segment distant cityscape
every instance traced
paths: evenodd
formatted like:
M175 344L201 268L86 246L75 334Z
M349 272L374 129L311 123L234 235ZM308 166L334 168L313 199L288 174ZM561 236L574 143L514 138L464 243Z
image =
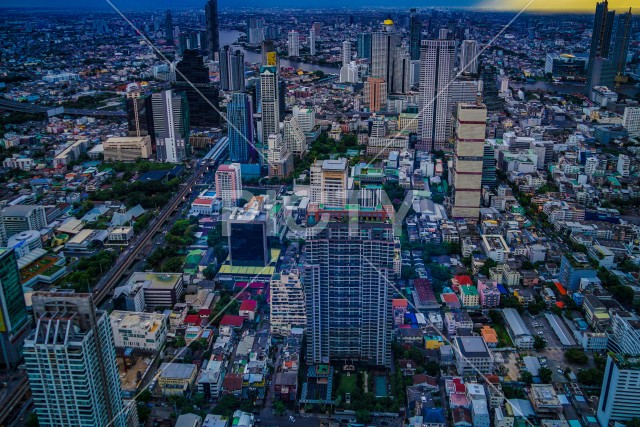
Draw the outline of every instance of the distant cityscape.
M209 0L197 8L159 3L152 9L107 3L96 9L6 7L0 17L0 419L0 426L159 427L527 427L639 427L640 419L640 22L632 7L601 1L589 5L590 13L556 4L564 13L540 12L541 6L502 4L367 8L359 3L330 7L239 4L229 9Z

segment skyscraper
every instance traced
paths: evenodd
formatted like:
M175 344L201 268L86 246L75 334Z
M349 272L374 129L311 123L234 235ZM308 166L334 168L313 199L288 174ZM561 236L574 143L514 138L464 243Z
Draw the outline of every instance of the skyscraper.
M352 57L351 50L351 45L350 41L346 40L342 42L342 65L348 65L351 61L351 55Z
M450 110L449 105L449 85L454 76L455 41L439 39L437 40L423 40L422 44L420 64L420 89L418 125L418 137L419 147L425 150L441 150L446 148L449 137Z
M312 56L316 54L316 37L315 30L312 28L309 33L309 39L308 44L309 42L310 55L312 55Z
M477 57L478 53L477 42L474 40L463 40L460 53L460 72L464 74L478 74L478 59Z
M137 137L146 136L151 136L152 142L152 146L155 147L152 107L151 100L151 96L142 94L138 84L133 83L127 86L126 104L128 127L128 135Z
M296 30L291 30L288 34L288 55L291 57L299 57L300 55L299 44L299 34Z
M0 248L0 355L0 367L7 369L15 368L19 363L22 356L22 344L29 332L29 322L15 253L13 249Z
M601 426L607 426L612 425L618 422L624 423L634 418L638 418L640 414L640 365L637 358L626 358L622 355L610 354L607 360L597 413L597 419Z
M496 186L496 166L495 151L493 146L485 142L484 146L483 159L482 174L482 178L481 183L482 187L486 186L493 190Z
M624 76L626 67L629 44L632 34L632 20L631 7L628 12L621 15L619 15L615 36L613 56L612 55L613 68L616 75L621 77Z
M103 427L108 425L122 427L126 425L127 414L120 393L121 387L116 362L116 354L113 336L107 313L95 307L91 294L57 293L37 292L32 295L32 305L37 327L25 342L24 351L25 363L35 408L40 425L59 426Z
M455 151L452 174L452 181L454 200L452 211L452 218L477 218L479 213L481 194L487 111L485 105L480 103L470 104L459 103L457 107Z
M205 11L207 34L207 45L210 59L213 59L215 54L220 50L219 35L218 10L217 0L208 0L205 6Z
M224 207L229 208L237 207L236 206L242 195L241 165L238 163L234 163L230 164L224 164L219 166L215 174L215 182L216 196L220 198Z
M261 42L261 48L262 60L261 64L264 66L276 66L276 52L275 45L273 40L268 39ZM274 63L270 63L270 59L272 62Z
M283 135L283 141L289 151L297 158L303 157L307 150L306 138L296 118L292 115L288 115L284 118Z
M186 95L182 92L175 92L172 90L166 90L159 93L153 93L152 98L157 159L162 162L175 163L180 163L185 159L188 153L189 125L189 106Z
M395 92L394 78L395 62L398 56L401 45L401 36L395 29L394 22L390 19L386 19L383 23L381 30L372 33L371 38L371 63L370 76L381 78L387 83L387 89L390 94Z
M269 222L269 212L264 210L265 196L255 196L242 208L235 208L225 223L227 228L228 236L229 257L231 265L236 266L255 266L264 267L270 263Z
M357 52L358 58L363 59L371 59L371 51L372 35L369 33L360 33L357 37Z
M229 157L232 162L248 163L257 161L254 147L255 141L254 139L255 135L253 121L253 111L250 96L244 93L233 93L231 100L227 106L227 118L229 125L228 133L229 141Z
M209 78L209 71L208 67L204 65L203 58L197 50L190 50L185 51L182 59L177 65L176 80L172 86L178 91L185 92L189 106L189 126L194 127L210 128L220 126L219 103L219 92L217 87Z
M172 17L170 10L167 10L166 12L164 24L164 29L166 42L167 44L172 46L174 43L174 36L173 32L174 30L173 26Z
M420 51L422 35L422 23L418 18L416 14L416 9L412 8L410 16L410 39L409 43L410 49L410 56L411 60L420 60Z
M245 91L244 53L238 49L233 52L228 44L221 49L219 57L220 73L220 86L222 90L229 91Z
M307 363L327 363L340 360L357 361L371 365L388 367L391 363L392 289L389 283L393 276L394 243L393 222L393 206L385 206L359 211L359 205L348 205L342 209L324 209L323 205L309 204L304 281L306 304L308 344ZM329 222L316 230L313 226L326 218Z
M266 155L266 144L270 135L279 134L279 120L280 112L278 82L278 76L276 66L262 66L260 69L260 99L262 118L262 133L264 154Z
M370 112L378 112L386 108L387 100L387 90L388 86L383 78L375 77L368 77L364 84L364 104L368 107Z
M342 208L347 204L348 194L347 196L348 174L349 165L346 158L339 158L328 160L317 160L310 166L310 185L311 195L310 199L311 203L323 204L328 207L335 207Z
M286 178L293 171L293 155L283 140L282 135L280 133L269 135L267 143L268 145L268 177Z
M608 1L604 0L603 2L597 3L594 20L587 74L587 81L585 87L587 93L589 96L594 86L608 85L612 84L609 77L610 74L615 75L615 71L613 65L609 59L609 51L615 15L615 11L608 11Z

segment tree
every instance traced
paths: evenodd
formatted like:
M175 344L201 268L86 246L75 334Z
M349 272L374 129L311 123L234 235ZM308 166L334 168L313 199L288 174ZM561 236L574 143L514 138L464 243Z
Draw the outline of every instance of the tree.
M601 385L603 380L604 375L604 371L596 368L592 368L588 369L579 370L576 376L578 380L581 384L588 385Z
M213 408L212 413L218 415L228 417L232 416L234 411L238 409L240 402L238 398L232 395L223 395L218 402L218 404Z
M273 410L275 415L280 416L284 415L286 411L286 407L284 403L281 400L277 399L273 401Z
M519 381L523 382L527 384L531 384L533 381L533 375L528 371L523 371L521 374Z
M539 369L539 377L542 383L550 383L552 378L552 373L551 369L543 367Z
M366 423L364 424L371 422L371 415L369 411L367 410L358 410L355 415L356 415L356 419L358 423Z
M38 427L39 425L39 423L37 415L35 412L32 412L29 416L25 422L25 427Z
M534 342L533 346L536 351L541 351L546 348L547 343L546 342L543 338L537 335L535 336L534 337Z
M640 418L634 418L626 422L626 427L640 427Z
M567 350L564 355L565 358L568 362L578 364L586 364L588 361L588 357L583 350L573 348Z
M478 271L482 274L488 277L490 274L490 269L497 266L497 262L490 258L489 258L485 260L484 264L480 270Z

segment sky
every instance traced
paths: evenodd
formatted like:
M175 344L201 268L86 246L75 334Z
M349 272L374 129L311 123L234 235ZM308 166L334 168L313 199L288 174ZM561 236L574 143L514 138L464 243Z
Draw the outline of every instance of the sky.
M415 7L419 8L440 7L476 7L486 9L511 10L521 11L526 5L528 11L557 11L594 12L596 0L448 0L352 0L347 3L351 7ZM110 7L105 0L0 0L0 7L41 8L54 8L63 9L86 8L98 9ZM202 7L206 0L112 0L117 7L123 9L173 8L190 7ZM219 7L284 7L301 6L306 3L298 0L219 0ZM329 7L341 7L345 5L344 0L313 0L306 5L316 8ZM629 8L634 0L609 0L610 9L623 10Z

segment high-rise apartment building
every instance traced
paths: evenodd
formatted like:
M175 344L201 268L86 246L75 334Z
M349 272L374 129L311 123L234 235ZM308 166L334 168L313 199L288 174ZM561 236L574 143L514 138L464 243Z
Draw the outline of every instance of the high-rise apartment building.
M631 11L631 7L628 12L621 15L619 15L616 30L614 42L614 48L612 58L613 68L616 75L621 80L625 73L629 48L629 44L632 36L632 28L633 20Z
M156 135L156 149L157 159L162 162L175 163L180 163L185 159L188 153L189 127L189 106L186 95L181 92L175 92L172 90L166 90L161 92L152 94L152 99L154 122L154 128Z
M117 368L114 340L107 312L96 309L91 294L35 292L32 297L32 305L36 324L35 329L24 344L24 358L35 408L41 426L60 426L103 427L109 426L125 427L128 415L122 402L120 380Z
M224 164L219 166L215 174L215 184L216 196L222 200L223 207L230 208L236 207L242 195L242 188L241 167L239 163L234 163L230 164Z
M22 288L16 255L13 249L0 248L0 347L0 367L7 369L13 369L18 365L21 359L23 342L30 331L29 321L25 304L25 300Z
M454 200L451 214L455 218L478 218L479 214L484 156L485 138L487 111L484 104L458 104L456 119L455 153L453 162L452 181Z
M308 39L310 54L312 56L316 55L316 34L314 29L312 28L309 33L309 41Z
M358 58L363 59L371 59L371 53L372 35L369 33L360 33L357 37L357 52Z
M188 126L192 127L209 128L220 126L219 101L219 92L217 87L209 78L209 71L208 67L204 65L203 58L198 51L190 49L184 52L182 59L176 66L176 80L173 84L174 89L185 93L188 101L189 113L189 117Z
M155 145L154 140L153 116L151 99L151 95L143 95L137 83L133 83L127 86L126 104L128 128L128 135L134 137L139 137L150 136L152 147Z
M262 142L265 153L267 149L266 144L270 135L279 134L279 124L280 108L279 97L278 74L275 66L262 66L260 69L260 99L262 118Z
M0 218L4 227L5 237L8 238L18 233L29 230L40 230L47 226L47 222L46 213L44 207L39 205L12 205L3 209L0 213Z
M219 57L220 79L220 86L223 91L244 91L246 86L245 87L244 53L238 49L234 51L227 45L221 49Z
M299 33L295 30L291 30L288 34L288 55L291 57L299 57L300 55L299 37Z
M219 35L218 8L217 0L208 0L205 6L205 12L207 35L207 45L210 59L214 59L214 55L220 50Z
M371 365L388 367L391 363L392 291L394 249L393 218L393 206L364 209L356 205L349 205L343 209L325 209L323 205L311 204L308 210L308 221L304 281L306 304L308 347L307 363L326 363L339 360L359 361ZM329 222L316 230L313 226L326 218Z
M264 40L266 35L264 26L265 22L263 18L252 18L254 17L248 19L247 38L247 42L254 45L262 43ZM271 38L270 36L266 38Z
M364 84L364 103L368 108L370 112L377 112L386 109L387 101L387 92L388 86L383 78L375 77L368 77Z
M302 108L294 105L293 110L293 115L296 119L299 125L303 132L311 132L316 125L315 116L315 110L311 108Z
M460 72L464 74L478 74L478 57L477 59L478 52L477 41L473 40L464 40L462 43L460 53Z
M270 321L271 333L279 335L288 335L293 327L305 327L307 322L306 316L304 287L301 281L301 275L299 270L283 270L282 272L274 274L270 283Z
M248 163L257 161L254 147L255 143L255 136L253 118L253 110L250 96L244 93L237 92L232 94L231 100L227 106L227 118L229 125L228 131L229 145L229 157L232 162Z
M437 39L439 40L423 40L422 44L420 64L420 94L418 124L419 132L418 136L419 148L427 150L442 150L446 148L450 138L450 106L449 87L454 75L455 41L451 40Z
M410 56L411 60L420 60L420 52L422 36L422 23L418 17L416 13L416 8L410 10L410 38L409 42L410 52Z
M306 138L296 118L292 115L287 115L284 120L283 133L283 141L288 151L292 153L297 158L303 157L307 151L307 145Z
M321 204L328 207L344 207L348 202L348 164L347 159L343 158L338 159L322 160L317 160L311 165L310 172L311 195L310 199L311 203Z
M600 398L598 402L597 419L601 427L606 427L616 424L617 422L624 423L636 418L640 418L640 364L636 358L626 358L622 355L610 354L607 359L604 377L604 381L601 387Z
M351 42L348 40L344 40L342 44L342 64L343 66L349 64L351 61L352 54L351 51Z
M629 156L624 154L619 154L618 156L617 167L617 172L624 178L630 177L629 176L630 172L631 160Z
M632 135L640 133L640 107L626 107L624 111L623 119L622 124L627 131Z
M268 173L269 177L286 178L293 170L293 155L284 142L281 133L268 135Z

